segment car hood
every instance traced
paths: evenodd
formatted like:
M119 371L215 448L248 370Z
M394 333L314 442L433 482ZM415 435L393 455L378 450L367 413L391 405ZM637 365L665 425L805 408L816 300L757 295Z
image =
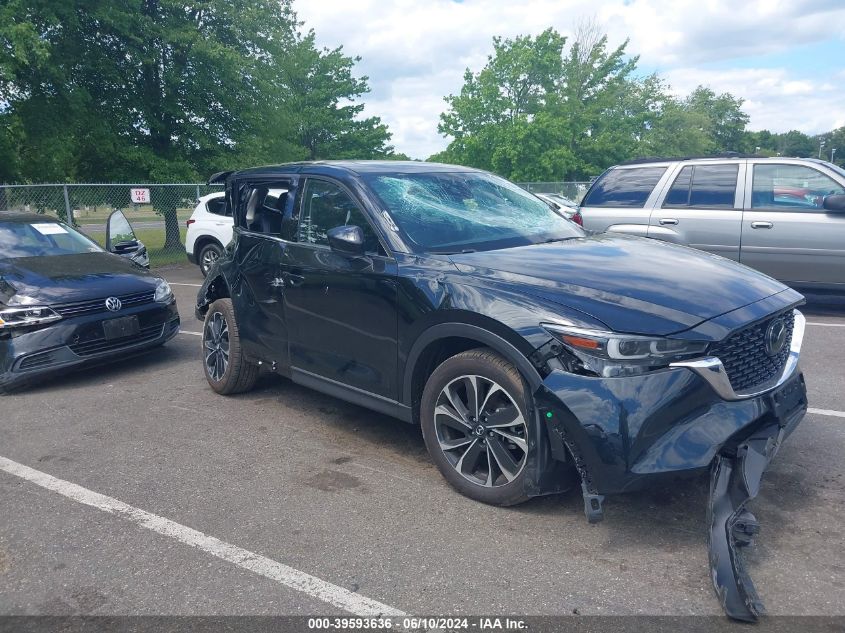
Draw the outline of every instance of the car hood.
M598 320L614 331L640 334L667 335L691 328L702 322L773 295L788 291L785 301L796 302L801 297L779 282L758 272L727 259L689 248L649 239L605 233L551 243L490 251L450 255L451 259L462 273L479 277L485 283L507 284L542 299L577 310Z
M68 255L0 259L0 301L8 305L25 304L60 304L116 295L122 295L154 290L157 282L155 277L121 257L103 252Z

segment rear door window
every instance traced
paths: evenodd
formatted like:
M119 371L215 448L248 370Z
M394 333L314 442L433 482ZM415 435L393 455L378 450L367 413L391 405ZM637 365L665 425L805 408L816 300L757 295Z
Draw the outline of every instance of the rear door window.
M612 169L599 178L584 198L581 206L588 207L624 207L643 208L652 191L666 171L666 167L643 167L636 168Z
M663 207L725 208L734 209L738 172L738 164L728 164L726 165L689 165L684 167L676 178L665 199Z

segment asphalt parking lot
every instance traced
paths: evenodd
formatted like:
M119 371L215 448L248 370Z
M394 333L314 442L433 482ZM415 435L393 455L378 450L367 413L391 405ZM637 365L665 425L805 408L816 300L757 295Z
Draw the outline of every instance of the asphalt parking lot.
M0 469L0 614L294 614L341 614L344 607L385 607L412 614L721 614L709 580L704 526L707 480L698 479L607 500L605 522L587 525L579 493L540 498L509 510L485 506L454 492L429 461L419 429L300 387L280 378L265 378L254 392L230 398L218 397L207 386L201 367L200 326L192 313L200 273L193 267L167 271L182 313L183 332L159 351L126 363L68 375L0 400L0 457L28 468L21 477ZM845 615L845 459L845 310L809 308L802 364L809 388L811 413L777 455L752 506L763 531L747 554L751 573L770 614Z

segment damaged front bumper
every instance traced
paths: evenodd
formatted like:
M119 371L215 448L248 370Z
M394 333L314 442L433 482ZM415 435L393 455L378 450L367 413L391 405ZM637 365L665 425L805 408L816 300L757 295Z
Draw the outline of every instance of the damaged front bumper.
M762 475L784 439L797 427L807 410L806 384L798 366L804 319L796 311L796 324L789 355L781 373L768 384L759 385L755 391L734 392L720 361L714 358L675 364L666 370L635 376L606 378L577 375L559 370L551 371L533 397L555 459L573 461L581 478L585 512L590 523L602 520L604 495L631 491L665 478L711 472L709 511L709 556L714 588L727 615L738 620L754 621L764 610L742 561L740 550L759 529L756 519L744 506L757 495Z
M709 562L714 589L726 614L733 619L755 622L765 611L743 561L740 548L749 544L753 536L759 532L759 525L754 515L745 508L746 504L758 494L762 475L777 452L782 442L796 427L806 412L806 391L803 376L799 375L771 396L773 409L784 411L776 422L759 429L734 448L726 449L716 457L711 472L708 519Z

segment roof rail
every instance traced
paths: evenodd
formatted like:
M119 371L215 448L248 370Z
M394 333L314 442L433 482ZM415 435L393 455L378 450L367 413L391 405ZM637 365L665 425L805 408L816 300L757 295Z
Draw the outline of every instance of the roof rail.
M764 158L758 154L754 154L735 152L724 152L719 154L701 155L695 155L679 157L643 157L619 163L619 165L625 165L660 162L674 162L691 160L710 159L741 158Z

